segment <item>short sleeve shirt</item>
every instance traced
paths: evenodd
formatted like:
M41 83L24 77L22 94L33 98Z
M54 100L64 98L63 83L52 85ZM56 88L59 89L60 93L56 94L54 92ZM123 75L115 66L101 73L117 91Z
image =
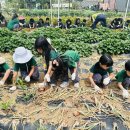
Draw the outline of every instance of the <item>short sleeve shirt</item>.
M117 82L123 82L125 78L129 77L130 78L127 74L125 70L121 70L120 73L119 71L115 77L117 80Z
M17 71L17 73L20 69L20 71L24 71L29 72L31 70L32 66L37 66L37 64L34 58L31 58L27 63L19 64L20 63L15 63L14 67L14 71Z
M10 69L9 65L6 63L2 64L0 66L0 72L6 72L6 70Z
M90 72L94 74L97 74L98 73L102 75L103 77L103 75L107 75L109 72L109 74L113 72L113 68L111 67L110 67L106 70L102 69L100 66L99 62L98 62L90 68Z

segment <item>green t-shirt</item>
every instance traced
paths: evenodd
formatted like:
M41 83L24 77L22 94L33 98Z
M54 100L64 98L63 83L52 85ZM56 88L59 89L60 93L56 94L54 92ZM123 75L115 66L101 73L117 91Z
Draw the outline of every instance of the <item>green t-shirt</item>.
M58 52L54 51L56 50L51 50L50 53L50 59L49 57L50 61L51 61L55 59L59 56Z
M8 29L13 30L15 24L19 24L19 20L17 18L13 20L10 20L7 26Z
M2 64L0 66L0 72L6 72L6 70L10 69L9 65L6 63Z
M18 72L20 68L20 71L25 71L29 72L30 71L32 66L37 66L37 64L34 58L32 58L26 63L21 64L19 63L15 63L14 67L14 71L17 71Z
M113 68L111 67L110 67L106 70L102 69L100 66L99 62L98 62L90 68L90 72L94 74L98 74L96 73L103 75L101 76L108 74L109 72L109 74L113 72Z
M69 68L74 67L75 68L76 67L76 63L79 62L80 57L78 53L75 51L71 50L67 50L63 55L63 56L68 57L68 66Z
M127 74L126 71L127 70L121 70L120 73L119 71L115 77L117 80L117 82L123 82L126 77L129 77L130 78Z

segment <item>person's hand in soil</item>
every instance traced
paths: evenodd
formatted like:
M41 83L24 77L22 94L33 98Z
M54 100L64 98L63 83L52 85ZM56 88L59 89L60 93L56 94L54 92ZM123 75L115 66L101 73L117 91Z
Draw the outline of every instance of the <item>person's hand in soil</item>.
M26 76L25 79L26 82L30 82L30 76Z
M104 79L103 82L104 85L108 85L110 82L110 78L108 77Z
M101 94L103 93L102 89L98 86L96 84L94 87L95 91Z
M44 80L47 80L45 81L50 82L50 78L49 74L46 74L44 78Z
M124 89L123 88L122 94L123 98L128 98L129 97L129 93L128 90Z
M46 82L42 82L44 83L39 83L38 86L39 87L38 90L39 92L44 91L45 91L45 86L46 88L47 84Z
M72 73L71 78L73 80L75 80L76 77L76 73Z
M0 86L3 86L5 82L2 80L0 82Z

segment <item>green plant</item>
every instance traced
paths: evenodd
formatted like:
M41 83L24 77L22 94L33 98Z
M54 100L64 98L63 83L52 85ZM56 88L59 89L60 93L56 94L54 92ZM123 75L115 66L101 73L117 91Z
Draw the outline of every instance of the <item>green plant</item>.
M19 87L23 90L27 90L27 86L22 79L18 78L16 83L17 83Z
M10 109L11 109L12 103L13 102L9 101L4 102L4 101L0 103L0 107L1 109L6 111Z

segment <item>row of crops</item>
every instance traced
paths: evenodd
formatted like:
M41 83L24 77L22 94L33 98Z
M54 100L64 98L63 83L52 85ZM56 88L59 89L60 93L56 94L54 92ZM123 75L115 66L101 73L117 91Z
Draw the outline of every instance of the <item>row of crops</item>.
M10 31L5 28L1 28L0 31L0 52L13 52L15 48L19 46L23 46L31 50L35 53L34 46L35 39L40 36L43 36L51 38L52 42L52 44L60 53L64 53L66 50L71 49L78 51L80 53L81 57L85 57L90 56L96 50L99 54L103 53L107 53L116 55L130 52L130 37L129 33L130 31L129 29L125 30L111 30L107 28L100 28L93 30L90 28L84 27L86 28L77 28L66 30L62 30L58 28L42 28L34 30L35 31L28 32L25 30L18 32L14 32Z

